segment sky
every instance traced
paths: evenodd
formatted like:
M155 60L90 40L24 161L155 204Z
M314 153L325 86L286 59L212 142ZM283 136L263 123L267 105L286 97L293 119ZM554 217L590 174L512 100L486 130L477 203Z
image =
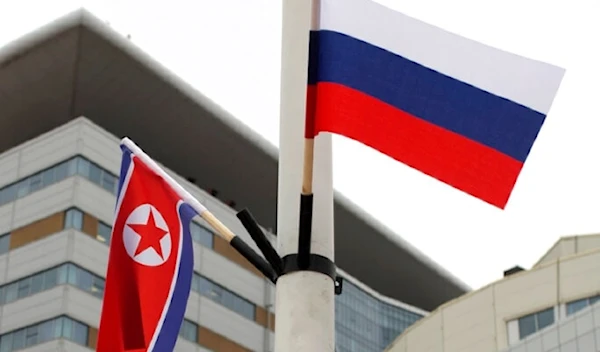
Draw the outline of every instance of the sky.
M478 0L376 0L393 9L455 33L504 50L566 68L566 73L551 110L505 210L498 209L448 186L354 141L334 136L334 187L472 288L478 288L502 277L502 271L516 265L529 268L562 236L600 232L600 115L595 104L600 98L600 52L597 48L600 41L600 0L551 1L531 0L482 1ZM275 145L278 141L281 31L281 0L175 0L167 1L115 0L26 0L16 1L0 0L0 46L8 43L50 21L78 8L84 7L106 22L160 62Z

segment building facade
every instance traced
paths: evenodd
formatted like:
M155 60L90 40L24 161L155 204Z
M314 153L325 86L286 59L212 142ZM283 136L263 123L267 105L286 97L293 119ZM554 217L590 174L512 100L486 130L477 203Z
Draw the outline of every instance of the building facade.
M72 352L95 347L107 261L121 153L118 147L118 139L86 119L80 118L0 155L0 297L0 352L10 352L23 349L44 350L57 343ZM176 351L272 351L274 320L274 287L200 220L193 223L191 232L194 240L195 270L190 298ZM336 328L338 352L381 351L395 337L427 312L381 296L347 274L341 273L346 278L343 294L336 297ZM235 211L225 204L174 173L169 173L231 228L250 242L235 217Z
M509 270L503 279L480 289L448 302L408 329L391 344L386 351L395 352L479 352L483 351L538 352L600 352L600 254L600 234L562 238L529 270Z

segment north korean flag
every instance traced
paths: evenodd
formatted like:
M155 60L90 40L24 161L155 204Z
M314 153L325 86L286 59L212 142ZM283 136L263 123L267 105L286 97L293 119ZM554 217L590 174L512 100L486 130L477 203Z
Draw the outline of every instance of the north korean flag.
M150 351L161 352L173 351L183 319L189 295L193 271L193 247L190 232L190 220L199 213L184 200L174 187L158 172L156 164L144 154L136 153L126 144L121 143L121 148L123 152L116 211L113 227L97 347L98 352Z

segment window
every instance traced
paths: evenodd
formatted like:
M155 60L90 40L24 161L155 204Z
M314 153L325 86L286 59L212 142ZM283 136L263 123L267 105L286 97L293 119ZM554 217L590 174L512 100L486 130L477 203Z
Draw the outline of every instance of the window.
M42 188L42 176L41 174L37 174L30 177L29 188L31 193L36 191Z
M111 174L103 170L102 175L101 186L108 191L112 193L116 193L117 191L116 187L117 185L117 178Z
M109 244L112 230L111 226L108 225L102 222L98 222L97 237L96 235L97 240L98 240L104 243Z
M77 166L77 174L86 178L88 178L90 173L90 162L87 160L83 158L77 158L77 162L76 160Z
M98 185L101 185L102 177L102 172L103 170L101 169L96 165L92 163L90 164L89 177L90 181Z
M255 320L255 305L252 303L228 290L223 287L200 275L195 272L192 282L192 290L194 290L200 294L251 320Z
M382 301L378 298L347 280L344 284L344 289L341 295L335 296L336 341L339 352L359 351L364 352L379 352L383 350L399 335L411 325L420 319L422 315L404 308L393 305Z
M87 345L89 327L68 317L64 316L42 322L4 334L0 336L0 352L12 352L26 348L62 337L82 345Z
M12 184L0 189L0 206L26 196L43 188L47 187L68 177L73 175L75 173L74 164L76 160L74 158L62 162L47 169L20 180Z
M213 233L205 227L194 222L190 223L190 232L193 240L198 243L205 247L213 249L214 240Z
M545 310L532 314L522 317L518 319L519 334L519 338L522 339L554 323L554 306Z
M72 209L67 210L65 216L65 223L64 228L71 228L79 230L82 230L83 226L83 213L79 210L74 208L70 208Z
M590 297L570 302L566 304L566 310L567 316L569 316L585 308L590 305L592 305L599 301L600 301L600 295Z
M0 255L8 252L10 248L10 234L2 234L4 235L0 235Z
M179 332L179 336L189 341L196 343L198 342L198 325L195 323L184 319Z
M99 166L80 156L78 156L62 162L51 167L6 186L0 189L0 206L11 202L77 174L104 188L112 193L116 193L117 177Z
M4 285L0 287L0 305L7 304L19 299L21 299L66 283L70 284L99 298L102 298L104 291L104 279L72 263L66 263L58 266L32 275Z

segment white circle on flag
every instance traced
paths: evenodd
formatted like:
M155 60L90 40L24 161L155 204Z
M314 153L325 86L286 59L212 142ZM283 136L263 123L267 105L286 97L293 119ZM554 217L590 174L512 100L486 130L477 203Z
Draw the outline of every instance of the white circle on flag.
M145 266L157 266L161 265L167 261L171 253L172 242L168 226L162 215L155 207L150 204L142 204L132 211L126 220L123 232L123 241L126 251L131 258L138 263Z

